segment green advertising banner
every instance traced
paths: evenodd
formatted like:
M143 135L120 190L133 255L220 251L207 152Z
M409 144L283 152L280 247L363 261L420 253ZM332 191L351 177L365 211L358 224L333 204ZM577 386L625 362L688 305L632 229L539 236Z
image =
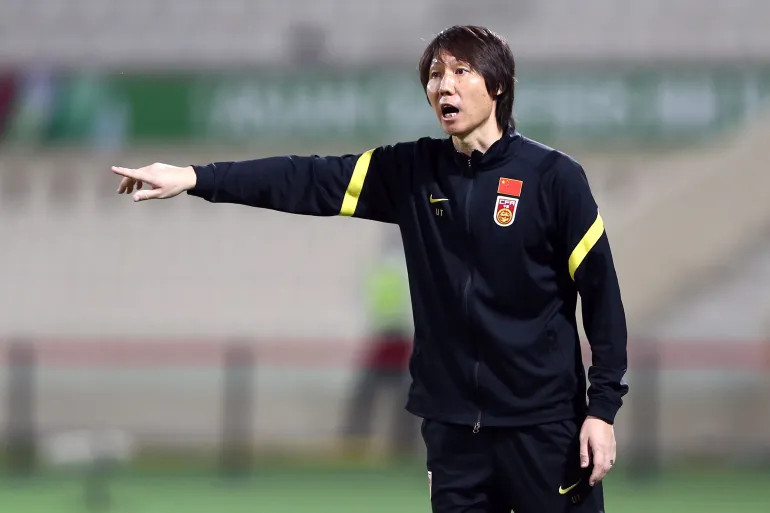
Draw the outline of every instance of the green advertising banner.
M295 138L308 140L355 139L380 140L384 143L440 134L414 70L321 72L314 71L263 71L251 73L208 73L164 75L85 74L57 77L48 107L42 110L23 91L10 125L10 139L32 142L86 143L105 146L147 142L195 141L248 142ZM698 139L742 123L757 113L770 97L770 67L728 69L715 67L615 70L609 68L569 70L538 68L520 70L514 106L519 127L530 136L591 142L640 141L661 142L672 139Z

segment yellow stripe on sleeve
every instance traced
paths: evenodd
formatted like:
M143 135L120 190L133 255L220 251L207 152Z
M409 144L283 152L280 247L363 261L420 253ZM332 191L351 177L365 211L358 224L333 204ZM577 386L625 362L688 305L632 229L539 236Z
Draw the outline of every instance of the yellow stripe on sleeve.
M598 212L596 219L572 252L569 258L569 273L574 282L575 272L589 252L600 238L604 232L604 227L603 220Z
M355 212L359 198L370 164L372 154L374 150L372 149L362 154L356 162L353 173L345 194L340 211L339 215L344 216L352 216Z

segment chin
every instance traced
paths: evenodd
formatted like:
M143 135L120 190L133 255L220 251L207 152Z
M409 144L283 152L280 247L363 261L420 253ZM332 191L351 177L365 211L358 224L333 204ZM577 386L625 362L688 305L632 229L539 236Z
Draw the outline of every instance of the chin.
M449 136L456 136L461 137L467 134L469 131L466 127L456 124L452 123L448 124L441 123L442 130Z

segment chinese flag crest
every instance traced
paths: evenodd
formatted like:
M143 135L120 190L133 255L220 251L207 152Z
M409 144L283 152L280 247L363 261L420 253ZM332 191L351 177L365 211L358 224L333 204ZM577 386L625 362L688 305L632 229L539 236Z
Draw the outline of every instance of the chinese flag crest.
M522 180L518 180L509 178L502 177L499 179L498 194L518 197L521 196L521 192L523 184Z
M503 227L510 226L514 221L519 199L517 198L511 198L503 196L498 196L495 209L494 218L496 224Z

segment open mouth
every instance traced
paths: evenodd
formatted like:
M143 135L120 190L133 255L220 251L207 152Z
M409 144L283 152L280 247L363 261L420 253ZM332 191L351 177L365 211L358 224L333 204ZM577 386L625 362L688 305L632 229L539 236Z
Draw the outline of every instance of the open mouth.
M441 106L441 113L443 119L452 119L456 117L459 112L458 108L452 105L446 104Z

